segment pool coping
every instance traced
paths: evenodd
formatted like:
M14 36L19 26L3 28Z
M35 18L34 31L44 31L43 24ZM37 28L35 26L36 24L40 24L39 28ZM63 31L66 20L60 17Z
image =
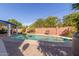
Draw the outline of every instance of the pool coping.
M51 35L39 34L33 34L29 33L26 35L38 35L49 36L61 37L62 38L67 38L71 40L73 38L62 36L55 35Z

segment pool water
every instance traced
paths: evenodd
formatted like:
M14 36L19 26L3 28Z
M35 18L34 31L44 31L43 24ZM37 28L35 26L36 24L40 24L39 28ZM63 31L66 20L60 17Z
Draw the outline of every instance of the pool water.
M56 42L69 42L68 38L63 38L59 37L49 36L37 35L26 35L19 34L11 36L12 39L17 40L36 40L43 41Z

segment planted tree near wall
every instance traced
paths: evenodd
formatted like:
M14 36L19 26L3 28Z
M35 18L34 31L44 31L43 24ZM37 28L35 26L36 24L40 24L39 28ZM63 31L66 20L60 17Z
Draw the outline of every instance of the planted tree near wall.
M78 14L76 15L75 13L75 20L74 20L76 23L77 32L79 32L79 12L75 12ZM76 4L72 4L72 9L78 11L79 11L79 3L74 3Z
M36 20L34 24L33 22L33 26L39 28L41 28L45 26L45 21L42 19L37 19L37 22Z
M71 26L77 28L75 29L79 29L79 12L75 12L71 14L65 16L63 20L65 21L63 21L64 25L65 26Z
M46 18L45 23L46 27L56 27L58 23L58 18L56 17L50 16Z
M50 28L48 27L52 28L50 27L56 27L58 25L56 24L60 24L58 22L58 18L56 17L50 16L45 19L41 19L41 18L36 20L34 23L29 26L29 28L43 28L41 27Z
M68 33L69 36L72 36L74 32L78 31L79 27L78 28L79 24L79 12L74 12L74 13L64 16L63 21L63 26L64 26L68 27L66 26L72 27L73 30ZM69 35L70 34L72 35Z
M26 34L26 29L27 31L28 26L22 26L22 28L21 32L24 34Z
M73 13L68 15L67 15L63 17L63 25L66 26L75 26L76 21L75 23L74 20L74 19L77 14L78 16L78 13Z
M73 54L74 56L79 56L79 12L78 11L79 11L79 3L72 4L72 8L73 10L76 10L77 12L76 13L74 13L74 16L76 16L73 19L76 24L75 27L77 28L77 31L74 33L74 35L73 35L73 40L72 40L72 51L73 51ZM78 10L78 11L77 11Z

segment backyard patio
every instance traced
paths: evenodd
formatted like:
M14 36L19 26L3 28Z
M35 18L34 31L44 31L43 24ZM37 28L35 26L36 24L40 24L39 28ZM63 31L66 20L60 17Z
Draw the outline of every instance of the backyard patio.
M11 56L72 56L72 45L71 47L72 42L69 42L65 44L66 43L56 42L48 42L40 41L28 40L24 40L18 41L12 40L8 38L4 39L0 39L0 43L1 41L0 46L1 47L0 50L1 51L0 54L1 55L5 56L4 55L8 56L6 55Z

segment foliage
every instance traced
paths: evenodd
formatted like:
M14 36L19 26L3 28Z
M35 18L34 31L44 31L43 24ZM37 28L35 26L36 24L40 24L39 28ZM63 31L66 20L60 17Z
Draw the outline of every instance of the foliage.
M75 3L73 4L72 5L72 9L79 10L79 3Z
M31 24L28 28L28 30L34 30L36 27L35 28L34 24Z
M3 34L7 33L7 28L4 27L7 25L2 22L0 22L0 34Z
M44 27L45 23L43 19L36 19L38 20L34 23L33 24L32 26L36 28L37 27L41 27L39 28Z
M70 31L65 34L65 36L70 37L72 37L74 32L76 32L76 28L74 27L72 27L71 30L72 31Z
M7 25L5 24L1 22L0 21L0 26L2 26Z
M7 29L3 28L0 30L0 34L4 34L7 33Z
M22 29L22 33L25 33L27 28L27 26L23 26Z
M48 28L48 27L52 28L53 27L60 27L64 26L68 27L66 26L74 27L76 28L72 29L73 30L69 32L65 35L68 36L70 36L71 38L72 34L73 33L77 30L78 32L79 24L79 12L75 12L73 13L72 13L63 17L63 22L62 22L56 17L50 16L45 19L37 19L37 21L30 25L29 28L30 29L39 28L44 27Z
M76 24L77 32L79 32L79 13L78 11L78 15L74 15L76 16L75 19ZM74 3L76 4L72 4L72 8L75 10L78 10L79 11L79 3Z
M75 14L70 14L65 16L64 15L63 22L63 26L74 26L75 24L73 20L73 18L76 16L72 16Z
M46 18L45 23L45 27L56 27L58 23L58 18L57 17L49 16L50 17Z
M75 12L71 14L65 16L63 20L65 21L63 21L64 25L65 26L75 26L75 29L76 27L78 31L79 29L79 12Z
M36 19L38 20L34 22L34 23L29 26L29 29L39 28L46 27L46 28L49 27L56 27L58 23L58 18L56 17L50 16L45 19L39 18L41 19Z
M57 27L63 27L63 22L59 19L57 23Z
M18 27L22 27L22 23L18 21L15 19L9 19L8 21L12 23L17 25ZM16 26L13 26L13 28L16 28Z

